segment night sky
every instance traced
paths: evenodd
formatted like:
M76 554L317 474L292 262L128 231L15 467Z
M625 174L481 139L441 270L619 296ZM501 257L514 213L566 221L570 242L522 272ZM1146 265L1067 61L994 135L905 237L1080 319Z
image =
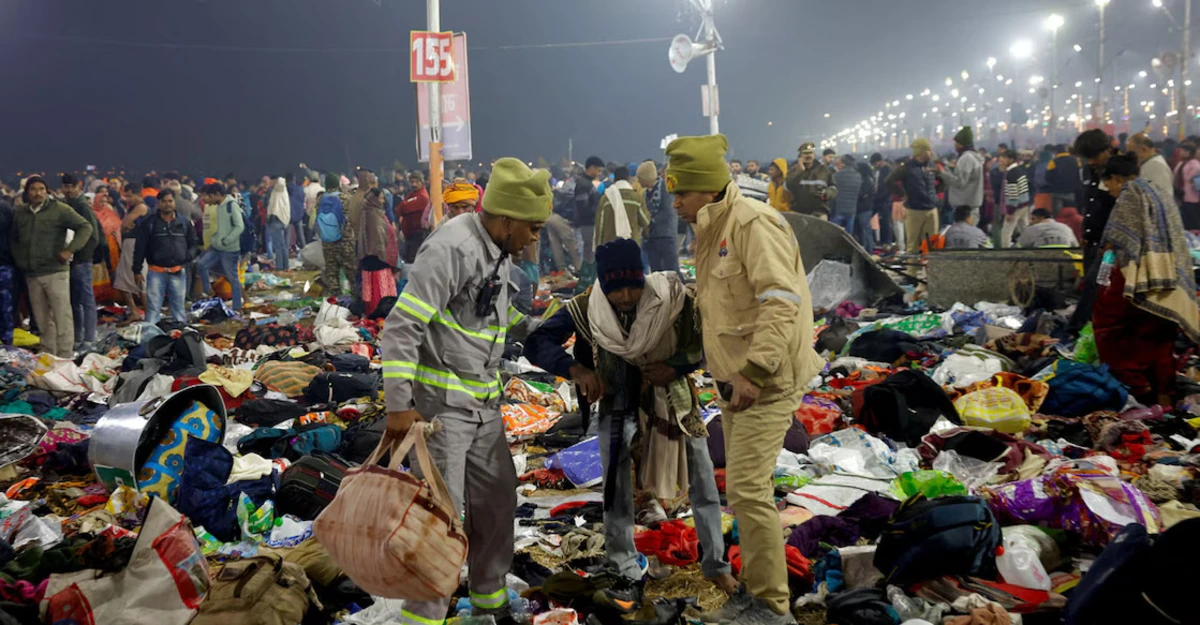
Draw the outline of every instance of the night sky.
M319 169L345 170L354 165L388 167L395 159L414 165L414 89L408 81L408 31L425 27L425 0L0 0L0 81L7 89L0 106L3 127L0 172L79 169L88 164L221 175L230 170L245 178L294 169L302 160ZM1059 48L1081 42L1086 52L1065 64L1061 83L1095 75L1096 9L1091 0L1070 2L943 0L717 0L716 21L727 47L717 55L722 131L730 137L733 154L745 158L792 157L800 140L820 138L881 109L884 101L932 86L961 71L984 74L986 56L1000 57L1003 72L1010 43L1020 37L1034 41L1042 73L1049 73L1049 39L1041 21L1054 10L1066 17ZM664 134L704 134L709 127L700 110L700 86L705 80L703 61L694 62L683 76L672 72L667 61L667 39L681 32L694 37L701 20L686 0L442 0L442 28L469 34L475 161L507 155L554 161L566 156L569 137L578 161L591 154L622 161L661 156L659 144ZM1147 0L1115 0L1108 10L1110 58L1124 50L1117 69L1121 76L1148 68L1151 55L1177 46L1178 37ZM661 39L615 45L560 45L619 40ZM1166 2L1180 16L1180 0Z

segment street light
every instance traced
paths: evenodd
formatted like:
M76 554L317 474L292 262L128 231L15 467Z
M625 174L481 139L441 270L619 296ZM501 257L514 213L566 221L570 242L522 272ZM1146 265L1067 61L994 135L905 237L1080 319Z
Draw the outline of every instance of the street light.
M1015 42L1010 46L1010 54L1017 60L1024 60L1030 58L1033 52L1033 44L1028 40L1023 39Z

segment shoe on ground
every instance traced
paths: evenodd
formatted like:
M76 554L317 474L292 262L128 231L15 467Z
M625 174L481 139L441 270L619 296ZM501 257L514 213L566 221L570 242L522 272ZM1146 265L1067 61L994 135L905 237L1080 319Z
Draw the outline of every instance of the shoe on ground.
M599 607L622 614L630 614L637 611L641 608L644 596L644 585L640 580L636 581L618 575L616 581L610 587L596 591L592 599Z
M743 586L733 595L729 596L725 604L716 610L701 615L701 621L706 624L718 624L731 622L752 606L754 599Z
M638 510L635 516L636 521L639 525L648 526L667 521L668 517L661 503L656 499L650 499Z
M796 621L790 612L784 614L780 614L771 609L767 603L760 599L754 598L748 608L735 618L728 622L729 625L796 625Z

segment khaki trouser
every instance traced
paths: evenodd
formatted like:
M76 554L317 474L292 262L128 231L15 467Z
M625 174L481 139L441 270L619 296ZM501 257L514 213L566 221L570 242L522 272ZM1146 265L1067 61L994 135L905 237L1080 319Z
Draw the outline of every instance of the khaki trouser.
M41 344L44 351L63 358L71 358L73 354L73 342L74 326L71 302L69 273L65 264L63 271L41 276L27 276L27 283L32 311L41 332Z
M921 250L921 244L926 238L937 234L938 228L938 215L937 210L921 210L905 209L904 220L904 231L906 239L906 252L910 257L912 263L906 271L910 275L917 275Z
M779 614L788 614L790 593L781 521L774 497L774 471L776 459L804 394L798 392L788 397L758 403L741 412L731 412L724 402L720 403L726 448L727 499L737 518L743 562L741 580L751 595L766 602Z
M1014 236L1019 236L1029 226L1031 208L1028 205L1015 211L1013 214L1005 215L1000 237L1000 247L1005 249L1014 247L1013 240Z

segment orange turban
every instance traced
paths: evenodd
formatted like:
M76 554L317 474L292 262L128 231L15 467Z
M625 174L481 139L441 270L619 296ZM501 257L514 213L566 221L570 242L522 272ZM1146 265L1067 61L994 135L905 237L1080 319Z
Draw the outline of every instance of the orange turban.
M478 202L479 194L478 188L467 182L457 182L448 187L443 196L445 204L453 204L467 200Z

